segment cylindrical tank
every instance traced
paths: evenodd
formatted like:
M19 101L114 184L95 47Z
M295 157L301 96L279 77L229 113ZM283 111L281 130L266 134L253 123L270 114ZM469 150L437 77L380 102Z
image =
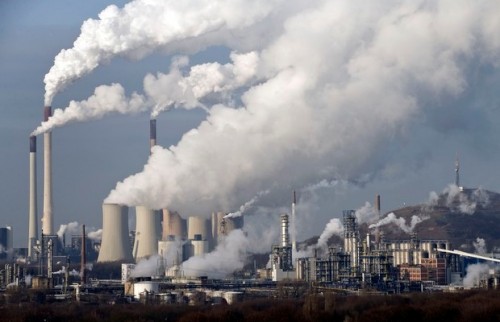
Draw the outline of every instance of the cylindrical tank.
M134 283L134 298L136 299L140 299L141 292L142 293L158 293L159 289L159 283L155 281L142 281Z
M132 259L128 229L128 208L126 207L115 204L102 204L103 218L103 228L101 245L98 258L98 262L121 261L128 261Z
M163 209L163 227L162 240L168 240L168 236L175 236L175 238L181 239L187 234L183 230L183 226L182 219L178 213L174 211L171 211L167 209Z
M199 217L192 216L188 218L188 239L193 240L195 235L201 235L203 240L209 240L209 233L208 222L206 219Z
M144 206L136 206L136 228L134 245L133 250L133 255L135 260L137 261L145 257L154 255L158 253L158 241L156 232L156 213L155 211Z
M286 214L282 214L281 217L281 246L284 247L288 246L289 244L288 224L288 215Z

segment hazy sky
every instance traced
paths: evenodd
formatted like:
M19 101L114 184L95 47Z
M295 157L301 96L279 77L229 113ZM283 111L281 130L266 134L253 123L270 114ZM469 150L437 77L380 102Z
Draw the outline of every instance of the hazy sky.
M257 173L238 172L224 173L223 169L232 169L231 160L241 165L234 149L226 145L218 150L216 137L212 142L213 153L222 155L227 164L213 164L213 180L220 180L221 192L235 195L226 202L232 212L265 188L273 190L263 202L270 207L289 207L292 188L305 191L298 195L303 204L303 225L298 239L319 235L330 218L340 216L342 209L356 209L373 200L376 193L382 194L382 209L386 211L408 204L415 204L427 200L430 191L440 191L454 179L455 153L460 155L462 184L469 187L479 186L500 192L498 168L500 163L499 142L500 101L498 60L500 56L498 43L485 48L484 58L481 49L463 49L456 60L464 81L455 92L453 79L433 74L430 80L425 80L427 69L418 70L422 66L435 66L435 61L446 58L432 56L428 64L425 56L431 53L446 53L447 32L437 37L435 50L426 51L421 47L404 51L418 41L402 32L387 42L381 40L387 33L381 20L361 19L358 28L364 33L351 32L351 38L344 39L334 31L357 27L356 23L333 27L328 23L311 26L319 37L329 34L329 41L344 49L328 60L334 67L322 65L327 69L339 66L338 77L321 75L317 80L332 85L323 87L310 85L313 91L337 88L339 92L355 76L367 78L362 72L382 65L375 58L394 56L417 70L408 82L404 74L390 79L382 69L375 69L373 82L399 81L381 89L408 86L405 92L419 108L407 115L393 131L381 134L377 126L396 113L376 104L386 102L385 92L365 99L374 105L357 109L357 104L367 104L358 97L371 92L362 90L350 100L347 93L336 103L351 106L344 123L337 114L331 131L321 123L310 122L322 133L309 133L307 129L297 129L311 136L315 151L321 151L324 143L331 150L310 162L299 152L296 163L283 160L284 168L274 172L276 159L267 158L269 151L263 146L264 155L248 152L246 146L238 145L250 166L267 168L261 179ZM93 18L111 2L122 7L126 1L4 1L0 1L0 106L2 113L0 129L1 167L0 224L13 226L15 247L27 246L28 198L28 136L41 122L44 102L44 78L60 49L72 47L84 20ZM74 221L98 228L102 225L101 204L118 182L142 170L149 156L149 112L133 115L109 115L100 120L70 124L53 131L53 207L55 230L62 224ZM253 90L243 100L250 108L260 93L286 69L281 64L295 62L293 55L279 56L280 48L293 43L294 31L301 22L299 18L288 20L277 14L276 21L287 21L283 32L268 20L263 22L276 29L258 46L253 46L255 39L245 38L245 45L237 44L230 49L204 37L200 37L210 45L189 58L191 66L206 62L229 63L231 49L258 52L263 62L258 73L258 80L263 86L247 85ZM103 64L56 95L52 104L53 108L65 108L71 100L81 101L92 95L96 86L121 83L129 95L131 91L143 92L143 79L147 73L169 72L172 56L156 52L138 61L117 57ZM209 137L210 126L220 120L218 114L209 115L201 109L175 109L158 116L158 144L164 147L178 144L183 134L198 126L206 117L211 120L197 131ZM454 24L444 19L443 30L449 27L455 39L467 39L475 35L453 34L455 26L468 19L479 20L477 12L465 18L458 5L452 5L447 18L458 22ZM39 217L42 210L42 165L43 138L38 136ZM310 193L305 187L338 178L362 183L337 184ZM206 205L198 200L207 191L197 191L171 201L179 207L181 202ZM295 124L279 111L284 127ZM303 59L315 61L316 55L305 50ZM500 12L497 5L489 14L500 21ZM326 161L329 157L338 169L330 172ZM227 185L224 178L233 175L237 184ZM322 8L324 1L312 1L310 7ZM333 145L338 136L350 145ZM489 31L498 36L498 24L493 24ZM300 1L293 1L295 11L302 11ZM201 175L199 185L207 184L207 177ZM187 150L184 143L179 145L178 154ZM418 20L413 36L420 37ZM309 114L297 114L297 118L304 117L304 125ZM158 159L169 161L169 157L158 154ZM359 134L358 127L371 130ZM345 134L353 128L353 138ZM283 157L288 160L291 156L283 151ZM191 184L184 184L183 189L193 188ZM253 118L242 119L251 125ZM231 39L226 46L231 47L235 40ZM346 127L344 131L336 131L341 125ZM440 1L445 9L449 2ZM321 28L332 29L331 35ZM314 164L324 168L310 169ZM332 13L332 20L341 19ZM273 129L278 122L269 122ZM317 118L325 117L320 110ZM428 30L422 29L423 39ZM206 156L196 153L193 158ZM241 103L237 96L235 105ZM396 7L400 1L392 1ZM373 30L374 36L365 30ZM207 213L219 209L207 209Z

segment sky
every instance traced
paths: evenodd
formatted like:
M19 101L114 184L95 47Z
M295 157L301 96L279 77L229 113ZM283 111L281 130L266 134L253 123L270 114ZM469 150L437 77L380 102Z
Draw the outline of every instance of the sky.
M98 35L94 45L75 66L83 66L98 55L97 65L75 76L54 91L52 108L81 107L80 112L93 105L112 107L115 97L106 96L105 105L80 103L93 95L96 87L119 82L125 91L124 105L131 114L110 113L82 122L71 122L53 129L53 209L55 229L74 220L96 229L102 226L101 206L104 200L131 205L142 203L156 208L173 207L183 215L207 216L213 211L233 212L258 195L258 199L244 215L252 228L267 234L281 211L289 211L292 190L298 190L298 240L320 234L331 217L340 217L342 209L358 209L381 194L383 212L427 201L431 191L441 192L454 178L454 162L459 153L462 185L500 191L498 168L500 157L498 140L500 115L499 72L500 45L496 36L500 30L500 8L496 1L435 1L388 1L364 5L362 1L287 1L256 1L251 5L237 1L211 7L201 0L177 5L167 3L141 16L139 4L130 17L123 16L122 24L110 24L108 34ZM60 50L72 48L85 19L99 19L97 15L110 4L118 5L101 16L112 21L127 1L4 1L0 2L0 139L1 159L0 226L13 226L15 247L27 247L29 134L41 124L44 102L44 79ZM149 159L149 112L155 105L171 110L158 113L158 148ZM42 136L38 136L38 213L42 212ZM136 106L127 101L135 91L145 102ZM171 82L182 80L190 91L183 92ZM63 79L63 68L52 79Z

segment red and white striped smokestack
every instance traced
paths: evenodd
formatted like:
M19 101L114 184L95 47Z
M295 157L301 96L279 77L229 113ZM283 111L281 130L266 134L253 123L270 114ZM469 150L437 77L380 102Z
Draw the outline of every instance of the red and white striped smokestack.
M37 226L37 185L36 162L36 136L32 135L30 138L30 168L29 201L29 221L28 244L28 257L32 259L33 253L33 248L36 244L38 227Z
M151 148L156 145L157 140L156 127L156 119L151 119L150 122L150 148Z
M53 227L52 204L52 180L51 151L51 132L49 131L44 133L44 177L43 210L43 230L44 234L49 235L53 235ZM44 109L44 121L48 121L49 118L52 114L52 110L50 106L46 106Z

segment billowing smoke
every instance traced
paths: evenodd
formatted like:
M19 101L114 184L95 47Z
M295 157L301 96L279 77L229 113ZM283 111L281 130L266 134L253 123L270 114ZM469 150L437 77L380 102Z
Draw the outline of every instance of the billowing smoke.
M158 255L154 255L147 258L143 258L137 263L133 269L130 274L131 277L146 277L157 276L159 272L160 266L160 261L161 257Z
M478 206L482 207L486 207L489 205L490 201L489 195L487 191L480 187L474 190L470 194L463 191L459 187L454 184L449 184L443 191L441 195L440 195L433 191L430 194L429 199L426 205L432 207L439 205L449 207L452 211L471 215L475 212Z
M474 251L477 255L478 254L482 255L487 253L486 241L482 238L477 237L475 242L474 240L473 243Z
M318 248L322 248L326 246L328 241L333 235L338 235L336 236L342 237L344 232L344 228L342 223L340 219L336 218L332 218L327 224L324 230L320 236L318 240L317 246Z
M57 233L57 235L62 241L66 234L71 235L69 236L74 235L81 234L82 231L81 226L78 222L74 221L67 224L62 224L59 229Z
M375 207L368 202L365 202L365 205L355 211L355 216L358 224L363 224L365 223L370 224L376 222L379 218L378 210L374 208Z
M75 80L89 73L103 63L117 56L123 56L135 59L140 59L155 51L180 51L191 52L199 50L213 42L224 43L245 34L245 30L266 17L274 10L279 10L279 0L269 1L260 0L249 2L239 0L235 1L227 1L191 0L179 2L155 0L136 0L127 4L121 9L114 5L109 6L99 14L99 19L89 19L83 23L80 34L70 49L64 49L55 57L54 64L45 76L45 104L50 105L54 96Z
M466 270L466 274L463 280L463 284L464 288L469 288L478 287L480 283L481 280L485 278L486 274L488 274L491 267L487 264L478 263L480 264L474 264L468 265Z
M184 56L173 60L169 74L159 73L155 76L151 74L147 75L144 80L144 89L149 98L154 102L154 106L151 117L156 118L158 114L171 106L182 106L187 109L205 106L199 100L212 93L217 93L223 96L227 93L233 90L248 84L255 79L258 56L256 52L251 52L244 54L239 54L233 51L230 56L232 63L228 63L223 65L219 63L208 63L192 66L188 75L184 76L180 68L189 64L189 58ZM228 101L231 103L230 97L219 97L218 101Z
M365 183L399 157L389 149L404 140L409 140L414 124L422 122L432 130L440 132L441 126L432 119L441 113L447 113L474 90L468 82L480 78L482 74L470 71L485 67L496 75L500 46L497 38L500 4L489 1L477 1L472 4L460 1L410 2L391 1L373 6L361 1L312 1L298 14L287 10L283 24L261 42L245 39L248 49L256 52L256 78L260 81L241 94L238 106L220 104L211 107L204 122L184 135L178 144L167 149L155 148L143 171L118 183L105 201L128 205L145 205L154 209L171 207L186 213L203 213L202 209L233 209L259 192L272 187L273 195L287 195L291 187L303 186L329 178ZM245 5L235 8L231 2L229 10L248 11L253 23L272 9L272 2L257 16ZM125 30L129 30L128 19L122 19L122 12L113 8L113 20L118 16ZM207 45L218 44L218 37L200 36ZM224 21L227 11L214 14ZM237 44L226 41L228 47L234 51ZM450 13L462 18L450 20ZM197 7L194 14L202 10L203 3Z
M411 219L410 223L407 224L405 219L402 217L398 217L392 212L385 217L376 223L370 225L369 228L372 229L390 224L394 224L407 234L411 233L415 229L416 225L429 218L429 217L424 215L420 216L413 215Z
M225 215L224 218L230 218L239 217L252 206L253 206L258 199L264 195L268 194L270 190L264 190L266 191L261 191L255 196L253 198L242 205L240 207L238 211Z
M129 114L142 112L148 109L145 99L142 95L134 93L129 97L126 96L124 88L119 84L114 84L110 85L102 85L96 88L94 94L86 100L80 101L71 101L68 107L64 109L55 109L52 116L48 120L43 122L38 128L33 131L32 135L37 135L50 130L55 127L59 127L68 123L85 121L93 119L99 119L107 114L112 113Z
M199 256L192 257L182 264L182 269L186 276L207 276L211 278L224 278L226 277L235 271L243 268L246 258L246 251L249 246L248 240L243 231L238 229L232 231L227 237L221 240L213 252Z
M87 236L90 240L97 241L103 240L102 239L102 229L98 229L98 230L88 232L87 235Z

